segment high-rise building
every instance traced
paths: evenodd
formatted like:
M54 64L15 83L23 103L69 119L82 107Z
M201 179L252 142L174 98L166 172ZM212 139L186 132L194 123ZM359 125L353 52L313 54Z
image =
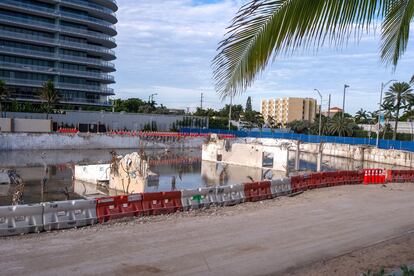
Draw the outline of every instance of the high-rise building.
M314 121L316 116L317 108L317 100L310 98L296 98L287 97L283 98L265 99L261 101L261 113L267 123L269 117L272 117L276 124L281 124L284 128L289 123L296 120L301 120Z
M114 37L117 33L114 24L118 22L115 13L117 9L116 0L0 0L0 79L6 82L10 95L11 100L36 102L40 101L40 89L46 81L52 80L59 94L59 102L65 104L108 106L108 96L114 95L113 89L107 86L115 82L113 76L108 73L115 72L115 66L111 61L117 58L113 49L117 46Z

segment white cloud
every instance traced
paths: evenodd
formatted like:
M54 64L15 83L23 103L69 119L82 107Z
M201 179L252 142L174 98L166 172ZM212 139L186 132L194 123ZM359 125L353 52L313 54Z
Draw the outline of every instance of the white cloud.
M157 102L172 107L198 106L200 93L204 93L206 105L218 108L223 105L215 93L212 78L211 62L218 43L223 37L225 29L241 4L247 1L237 0L196 1L188 0L118 0L119 9L118 13L117 60L116 85L114 86L119 97L139 97L147 100L148 95L157 92ZM260 99L265 97L290 96L316 97L313 89L318 87L327 99L327 94L332 94L332 105L341 105L343 84L347 82L351 87L348 92L347 101L348 110L354 112L362 107L369 110L376 108L377 93L380 82L395 78L407 81L414 71L411 66L414 59L413 43L408 44L408 50L394 75L390 68L385 68L380 62L378 54L379 44L379 34L372 33L365 36L357 43L350 42L347 48L339 50L324 48L314 53L299 53L293 56L279 58L262 73L252 87L242 96L235 99L236 103L245 103L247 96L252 96L254 106L258 109Z

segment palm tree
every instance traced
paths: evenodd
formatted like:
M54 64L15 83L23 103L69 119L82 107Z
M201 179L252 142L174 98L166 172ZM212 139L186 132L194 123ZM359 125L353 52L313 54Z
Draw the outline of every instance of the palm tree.
M405 108L411 104L414 100L414 96L412 93L412 89L409 83L403 82L395 82L389 89L389 91L385 93L384 104L390 105L395 112L395 123L394 127L393 140L396 140L396 136L398 128L398 124L399 114L401 108Z
M329 133L333 135L338 135L339 137L346 136L351 136L353 133L353 129L354 131L355 124L352 119L349 118L345 118L341 116L334 116L330 121L328 127Z
M44 83L42 88L41 91L40 98L45 102L47 115L47 119L53 105L57 103L59 99L58 94L54 86L54 83L50 80L48 80L48 81Z
M3 117L2 105L2 101L7 99L9 95L9 92L6 86L6 83L2 80L0 80L0 117Z
M380 55L383 62L387 65L391 65L395 68L400 58L406 49L409 36L410 22L414 15L414 0L314 0L310 1L302 0L252 0L240 8L228 29L227 36L219 43L218 53L212 62L217 91L222 98L241 93L251 85L258 73L265 69L272 56L286 55L294 53L298 49L320 48L325 45L339 46L346 45L349 38L359 38L361 34L366 33L374 29L377 25L381 24L381 40Z
M368 115L366 111L361 108L358 112L356 112L355 118L355 122L358 123L363 124L367 122L368 120Z

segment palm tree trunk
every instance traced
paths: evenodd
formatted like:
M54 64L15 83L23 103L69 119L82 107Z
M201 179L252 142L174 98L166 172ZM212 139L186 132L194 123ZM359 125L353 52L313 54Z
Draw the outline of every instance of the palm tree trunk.
M393 136L393 140L396 140L397 133L398 127L399 111L399 107L398 105L397 109L395 121Z
M0 100L0 118L4 118L3 117L2 104Z

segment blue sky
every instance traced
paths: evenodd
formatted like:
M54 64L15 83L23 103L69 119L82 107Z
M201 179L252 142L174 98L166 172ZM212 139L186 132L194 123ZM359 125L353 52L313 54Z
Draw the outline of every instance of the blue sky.
M214 89L214 83L212 79L211 61L216 52L217 43L222 39L226 27L240 6L247 1L237 0L118 0L119 9L118 14L117 59L115 63L117 68L115 90L119 98L137 97L147 99L150 94L157 93L156 102L172 108L184 108L189 107L192 112L200 104L200 94L204 93L204 107L221 108L225 103L220 101ZM318 98L314 88L320 89L324 97L323 109L327 108L328 93L332 95L332 106L342 106L343 84L348 84L345 111L354 113L361 108L371 111L377 108L381 81L393 79L408 81L414 72L414 46L411 40L408 49L395 72L381 64L378 53L379 45L379 35L374 33L365 36L356 44L352 40L345 49L319 49L317 53L299 53L287 58L277 58L246 92L234 100L244 105L248 96L252 97L254 106L258 111L261 98L292 96L290 97L311 97Z

